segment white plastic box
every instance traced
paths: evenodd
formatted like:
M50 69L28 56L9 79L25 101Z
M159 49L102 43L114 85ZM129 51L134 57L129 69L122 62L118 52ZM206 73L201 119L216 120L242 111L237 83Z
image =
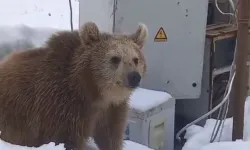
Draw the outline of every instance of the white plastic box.
M131 95L129 118L127 127L125 133L124 139L133 141L147 146L156 150L174 150L174 127L175 105L175 99L170 95L168 93L139 88Z

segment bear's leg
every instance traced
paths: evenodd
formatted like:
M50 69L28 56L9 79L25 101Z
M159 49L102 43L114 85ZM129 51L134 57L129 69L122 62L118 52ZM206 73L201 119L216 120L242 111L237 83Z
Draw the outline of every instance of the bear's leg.
M96 143L100 150L122 150L123 146L123 137L127 119L128 107L128 105L126 101L118 106L111 105L108 109L107 112L103 112L102 116L98 122L96 128L94 136L94 139Z
M64 143L65 150L73 150L75 147L76 149L76 147L75 143L71 142L73 143L65 142L67 143Z
M77 128L78 130L77 132L73 132L73 133L65 142L67 147L69 148L73 148L71 147L75 148L71 150L86 150L86 146L89 138L90 137L94 134L93 133L95 122L98 119L94 119L98 116L94 115L96 114L94 113L91 114L95 114L90 118L86 117L84 118L89 118L85 120L86 124L81 124L81 122L79 122L77 123L79 128ZM89 120L90 119L92 120Z
M68 139L68 140L64 142L63 141L64 145L65 150L85 150L85 143L86 143L84 139L79 137L79 139L82 139L80 140L76 140Z
M82 138L78 138L76 145L76 148L74 149L71 150L86 150L86 147L87 139Z

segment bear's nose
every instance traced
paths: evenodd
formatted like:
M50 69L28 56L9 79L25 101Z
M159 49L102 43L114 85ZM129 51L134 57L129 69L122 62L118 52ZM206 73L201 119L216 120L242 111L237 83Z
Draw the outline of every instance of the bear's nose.
M135 87L139 86L139 84L141 80L141 76L138 72L134 71L129 73L127 74L129 75L127 75L129 87L133 88L137 88Z

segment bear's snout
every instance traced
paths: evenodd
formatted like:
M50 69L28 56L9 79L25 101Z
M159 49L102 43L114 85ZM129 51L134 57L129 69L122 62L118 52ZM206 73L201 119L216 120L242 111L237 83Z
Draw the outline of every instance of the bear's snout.
M139 86L141 80L141 76L138 72L134 71L129 73L128 74L127 76L128 80L128 84L130 88L135 88Z

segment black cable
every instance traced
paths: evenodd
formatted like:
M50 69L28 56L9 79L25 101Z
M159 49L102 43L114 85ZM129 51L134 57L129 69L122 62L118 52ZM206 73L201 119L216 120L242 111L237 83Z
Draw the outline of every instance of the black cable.
M73 16L72 7L71 0L69 0L70 14L70 19L71 31L73 31Z

